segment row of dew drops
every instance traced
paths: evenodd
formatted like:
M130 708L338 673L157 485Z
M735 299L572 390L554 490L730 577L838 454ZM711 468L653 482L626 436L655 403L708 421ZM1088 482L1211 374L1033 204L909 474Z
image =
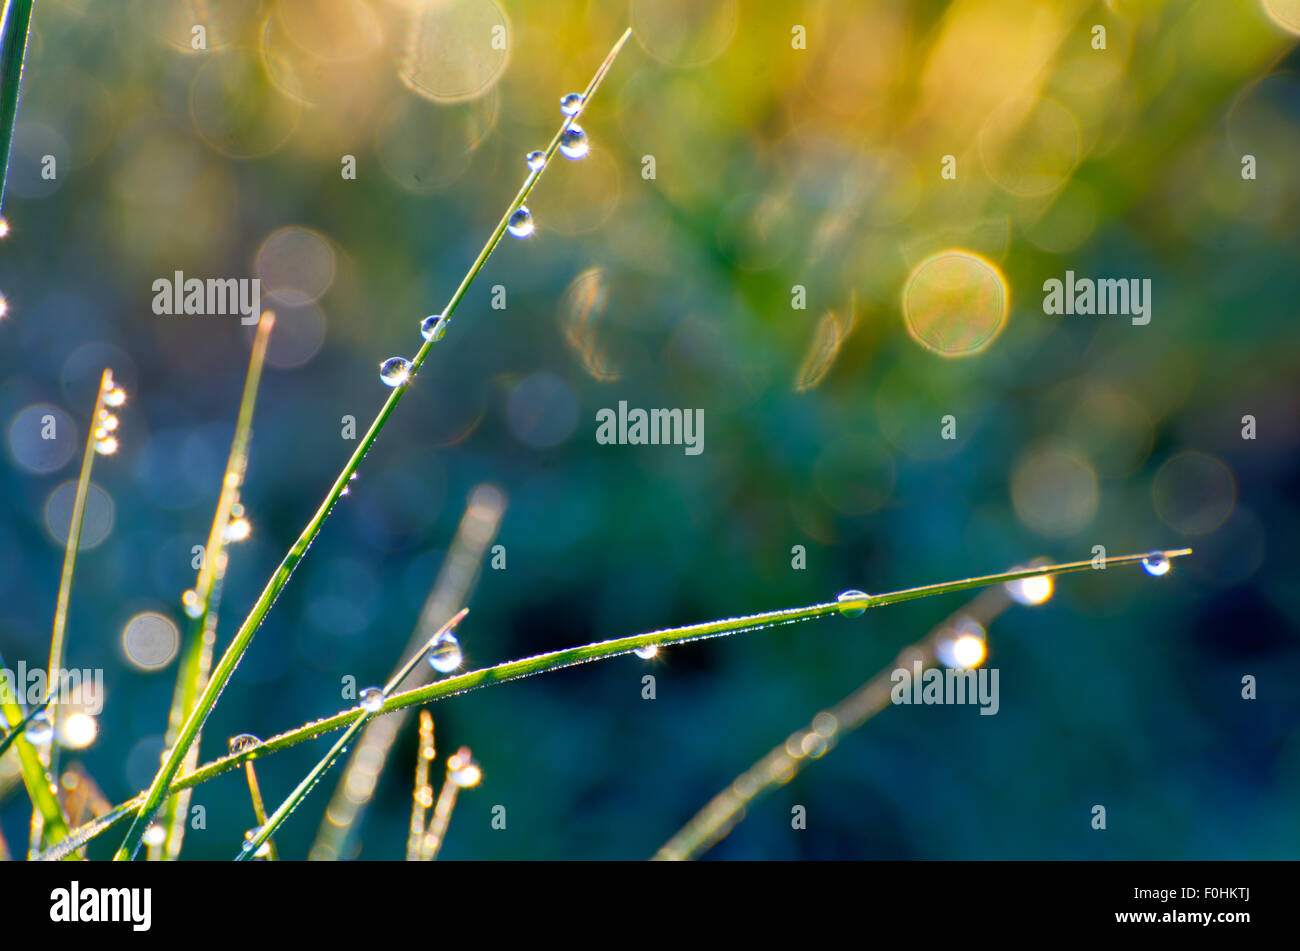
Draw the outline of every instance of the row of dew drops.
M558 149L567 159L578 160L586 156L590 149L586 131L570 121L561 133ZM411 361L403 357L391 357L380 364L380 379L385 385L396 388L409 381L412 369ZM522 239L534 234L535 226L532 214L525 205L520 205L507 220L506 230L514 237ZM425 317L420 324L420 333L425 340L431 342L439 340L445 334L449 321L442 313ZM581 110L584 100L580 93L570 93L560 99L560 112L571 119ZM546 165L546 152L532 151L525 156L525 163L531 174L538 172Z

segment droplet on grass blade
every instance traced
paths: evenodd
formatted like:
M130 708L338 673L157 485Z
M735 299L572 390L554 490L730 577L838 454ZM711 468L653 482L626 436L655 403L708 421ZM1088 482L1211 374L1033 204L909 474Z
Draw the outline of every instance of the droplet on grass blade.
M545 152L538 150L534 150L526 154L525 159L527 167L531 171L536 171L542 168L545 164Z
M1005 591L1018 603L1024 605L1036 605L1044 603L1051 598L1054 590L1054 581L1050 575L1039 575L1005 582Z
M460 788L467 788L477 785L482 777L481 769L474 760L469 747L462 747L448 759L448 764L449 775L453 783Z
M104 402L107 406L114 407L120 407L125 403L126 397L125 391L118 387L114 387L107 392L104 397Z
M228 746L230 754L238 754L261 743L261 739L254 735L244 733L230 738L228 742Z
M398 357L393 357L384 361L380 367L380 376L383 383L390 387L397 387L406 383L410 379L411 364L406 358Z
M634 650L634 654L641 659L651 659L658 655L659 646L651 644Z
M152 823L143 835L143 843L147 846L161 846L166 837L165 830L161 824L157 823Z
M421 336L427 341L435 341L439 339L445 334L449 320L445 320L441 314L427 316L422 321L420 327Z
M248 830L245 834L245 840L242 847L245 852L249 851L252 847L252 842L260 832L260 827ZM263 842L254 853L254 858L268 858L270 853L269 842Z
M1144 570L1149 575L1158 577L1167 574L1171 568L1171 563L1167 556L1160 552L1153 552L1144 557L1141 564Z
M572 160L580 160L589 153L589 143L585 131L577 125L572 125L561 134L559 149L564 156Z
M571 93L562 97L560 101L560 109L563 115L568 116L574 116L579 112L583 104L583 96L578 93Z
M866 593L855 589L851 589L843 592L837 596L837 601L842 602L848 602L865 599L869 597ZM846 617L857 617L862 615L865 611L865 606L850 606L840 608L840 613Z
M507 224L507 229L510 234L518 238L526 238L534 232L535 226L531 212L524 206L520 206L510 217Z
M201 603L197 591L190 589L184 592L182 596L182 603L185 614L192 619L196 619L202 615L203 607Z
M428 662L433 669L441 673L449 673L460 667L464 660L463 651L456 636L451 631L441 631L430 641L427 656Z
M53 725L48 715L43 712L38 714L28 723L25 733L28 741L34 745L41 746L49 743L53 735Z
M364 711L373 713L381 710L384 704L385 699L382 690L377 687L368 687L361 691L359 697L360 705Z

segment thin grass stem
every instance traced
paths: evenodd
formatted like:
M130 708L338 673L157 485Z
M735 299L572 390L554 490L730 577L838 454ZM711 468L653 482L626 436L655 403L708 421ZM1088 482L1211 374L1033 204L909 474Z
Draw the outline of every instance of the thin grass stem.
M274 314L268 310L261 315L255 335L238 410L235 428L216 507L200 567L187 609L196 613L178 670L166 741L168 748L176 743L207 682L212 665L222 584L227 566L226 548L227 534L245 477L254 411L270 336L275 320ZM174 860L179 857L187 825L190 793L185 791L166 800L161 821L166 832L165 841L149 849L150 857ZM188 771L197 765L200 742L197 735L184 760L183 767Z
M981 591L973 600L935 627L924 638L902 650L893 661L833 707L821 712L805 727L778 744L715 796L653 855L653 861L694 860L723 839L744 817L750 803L789 781L813 761L832 749L842 737L857 729L890 705L894 669L909 669L917 659L926 669L936 662L939 644L963 619L970 619L985 629L1013 603L1002 585Z
M177 741L170 749L115 857L117 861L134 858L144 835L203 724L277 597L283 589L407 389L409 383L394 388L321 504L268 582L213 671L208 683L179 733ZM574 122L575 116L566 118L547 149L544 164L530 173L442 313L444 323L450 318L504 234L510 218L528 196L554 155L563 133ZM631 34L630 28L619 39L591 81L584 96L584 106L600 84L616 56ZM408 379L414 378L426 359L434 341L426 340L413 358Z
M434 744L434 722L429 710L421 710L419 714L419 746L417 753L412 812L408 837L406 856L407 861L417 860L420 854L421 844L424 838L428 811L433 801L433 791L429 779L429 767L436 755L436 748Z
M634 635L546 653L461 674L388 697L380 713L386 713L464 693L493 684L503 683L584 663L626 654L651 645L661 646L733 634L802 621L861 606L865 608L1019 580L1070 573L1092 568L1091 560L1018 568L995 574L901 590L878 595L774 611ZM167 792L197 786L247 761L276 752L355 723L363 711L355 707L323 719L317 720L269 739L242 752L215 760L176 780ZM58 859L70 848L78 848L122 818L139 810L147 795L143 793L115 808L110 814L74 832L67 843L47 850L42 859ZM1186 548L1106 558L1107 566L1132 565L1156 554L1171 559L1190 555L1193 550Z

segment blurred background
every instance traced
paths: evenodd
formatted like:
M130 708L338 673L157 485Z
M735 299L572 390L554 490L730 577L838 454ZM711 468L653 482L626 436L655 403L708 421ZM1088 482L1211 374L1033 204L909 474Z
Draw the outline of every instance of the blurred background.
M709 858L1293 858L1300 854L1300 656L1296 532L1300 162L1300 6L1293 0L909 2L259 0L158 3L39 0L33 21L0 241L0 650L9 665L44 666L81 440L104 365L126 390L116 455L97 459L68 627L67 666L105 669L105 709L66 751L116 804L145 787L158 767L194 546L207 538L252 339L236 318L154 315L152 282L163 277L257 277L276 316L243 495L252 535L231 548L217 645L224 645L352 452L342 417L363 432L387 395L378 362L417 350L419 319L442 308L525 175L523 156L555 134L560 95L581 89L625 26L635 33L583 120L592 149L580 162L556 158L530 201L537 233L501 244L254 641L203 734L202 761L221 755L233 734L271 735L344 708L340 678L379 684L399 661L475 485L499 487L506 568L485 567L460 633L470 668L617 635L1002 570L1037 556L1069 560L1188 545L1196 552L1160 579L1126 567L1062 577L1045 605L1015 606L989 627L987 665L1000 669L1000 713L953 706L892 707L758 804ZM859 685L963 603L960 594L583 666L433 704L440 757L468 744L483 769L483 783L462 793L442 854L448 858L644 859L751 762ZM417 744L414 717L403 727L348 857L403 857ZM619 404L702 409L705 450L596 444L595 412ZM1043 315L1043 282L1069 271L1087 278L1150 278L1153 319ZM184 857L228 859L254 821L243 776L235 771L197 788L208 828L187 834ZM257 761L264 795L277 804L327 748L323 739ZM336 771L276 835L284 856L306 857L337 779ZM21 855L30 810L10 756L0 766L0 829ZM97 858L121 841L122 826L91 846ZM73 438L40 439L45 414ZM1107 830L1090 828L1093 804L1107 806ZM1257 677L1258 699L1241 699L1243 676ZM807 808L807 829L791 829L792 806Z

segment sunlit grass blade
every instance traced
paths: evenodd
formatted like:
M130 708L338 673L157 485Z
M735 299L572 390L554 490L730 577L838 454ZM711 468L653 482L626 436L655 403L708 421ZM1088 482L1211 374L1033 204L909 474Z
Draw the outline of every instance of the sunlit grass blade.
M627 654L641 648L688 642L799 622L832 614L1002 583L1023 581L1092 569L1092 560L1016 568L1000 573L906 589L877 595L767 612L644 633L541 654L449 677L425 686L388 696L380 712L387 713L461 694L493 684L503 683L580 664ZM241 753L212 761L176 780L168 792L195 787L247 761L279 751L355 723L365 711L355 707L323 719L312 722L269 739ZM143 793L120 806L93 829L77 829L73 836L81 845L124 816L138 810L147 795ZM1106 558L1107 567L1140 563L1149 558L1173 559L1192 554L1192 549L1176 549ZM41 858L55 859L66 853L62 848L50 848Z
M419 745L417 751L412 811L407 844L406 861L418 860L425 833L428 810L433 803L433 790L429 780L429 767L436 755L436 748L434 744L434 725L431 713L422 709L419 714Z
M250 793L250 797L258 829L267 823L268 818L253 762L249 761L244 764L245 771ZM256 853L256 857L264 857L271 861L278 861L278 854L273 839L268 837L263 845ZM232 751L236 743L232 740Z
M111 370L106 367L102 372L89 422L69 524L53 622L46 677L54 702L51 713L52 729L49 742L40 744L37 749L42 763L51 775L57 776L59 771L59 751L58 738L63 717L57 693L63 683L61 675L66 651L66 633L69 605L95 456L116 452L117 440L113 433L118 421L109 411L109 405L118 406L125 398L121 390L115 387ZM45 818L42 810L34 810L30 824L29 857L37 856L46 838L44 830Z
M473 759L468 747L463 747L448 759L445 777L428 828L419 844L417 859L421 861L431 861L436 859L442 847L460 789L476 786L481 778L481 771Z
M722 790L656 852L654 860L694 860L727 836L733 827L745 817L748 804L789 781L814 760L835 746L841 738L857 729L890 705L894 669L909 669L918 659L925 669L935 664L940 643L967 620L985 629L1013 603L1003 584L982 591L965 606L934 627L923 639L904 648L891 663L834 706L817 714L809 724L769 751Z
M270 608L286 584L409 386L405 383L394 388L326 496L265 587L213 671L192 712L166 756L114 859L134 859L143 837L202 726ZM520 208L551 160L564 134L577 116L568 116L546 150L544 162L530 173L443 311L440 333L433 339L426 339L411 361L407 381L414 379L437 339L446 331L446 324L505 233L510 217ZM599 86L614 59L631 34L630 29L621 36L589 84L583 100L584 107Z
M58 800L56 788L39 750L25 736L25 722L30 723L29 717L23 713L9 677L0 676L0 714L11 731L11 743L17 755L21 775L35 814L39 815L45 838L56 845L68 835L69 824ZM69 857L78 858L74 851Z
M24 60L34 0L4 0L3 10L0 14L0 210L2 212L8 166L19 101Z
M11 729L7 729L4 735L0 740L0 756L4 755L12 744L20 737L35 718L48 710L53 702L53 698L49 698L44 705L34 707L24 716L18 724Z
M333 746L277 809L274 814L247 838L240 854L236 856L236 861L245 860L255 855L258 850L310 792L347 747L352 738L359 732L369 718L378 712L381 708L364 709ZM420 650L416 652L388 682L380 693L386 699L420 662L434 645L439 635L452 632L468 613L468 608L462 608L457 614L443 625Z
M201 565L194 588L186 594L186 610L193 618L188 639L179 666L166 739L168 748L175 744L209 677L214 649L221 588L227 564L227 536L245 477L256 398L275 317L271 311L261 314L254 339L236 420L236 425ZM181 851L189 809L190 793L186 791L168 799L163 808L161 822L166 834L165 841L149 849L150 858L176 859ZM200 743L197 735L184 760L184 768L191 771L197 763Z
M493 485L479 485L472 492L466 508L403 656L409 656L429 640L430 636L460 606L469 603L487 551L495 536L506 506L505 495ZM395 740L406 722L408 711L400 711L396 715L370 720L351 751L317 833L308 858L315 860L336 860L350 855L350 842L373 795L375 786ZM398 688L420 686L431 679L433 671L428 665L416 668Z

